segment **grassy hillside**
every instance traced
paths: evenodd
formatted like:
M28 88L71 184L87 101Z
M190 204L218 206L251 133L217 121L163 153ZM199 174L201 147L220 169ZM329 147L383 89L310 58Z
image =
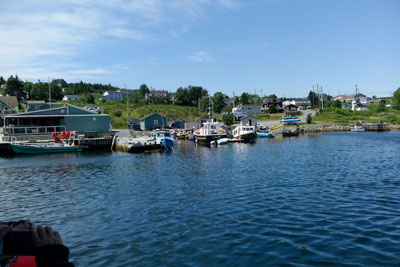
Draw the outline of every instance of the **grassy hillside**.
M199 115L198 108L194 107L173 105L157 104L146 105L140 104L130 104L128 112L129 112L129 118L141 118L149 114L156 112L168 117L169 118L177 118L190 119L197 118ZM128 127L127 116L127 109L126 102L122 101L106 101L108 102L97 101L96 104L90 104L83 102L82 107L88 105L99 106L101 109L103 114L109 114L113 128L118 129L123 129ZM81 106L81 101L70 101L68 102L74 105ZM201 113L202 116L209 116L205 113ZM214 117L220 118L219 114Z
M333 109L323 113L317 115L317 116L313 117L313 121L316 122L332 123L341 124L351 124L356 123L360 121L365 123L368 122L372 123L376 123L380 121L387 122L393 124L400 124L400 111L388 108L384 112L364 111L356 111L341 109Z

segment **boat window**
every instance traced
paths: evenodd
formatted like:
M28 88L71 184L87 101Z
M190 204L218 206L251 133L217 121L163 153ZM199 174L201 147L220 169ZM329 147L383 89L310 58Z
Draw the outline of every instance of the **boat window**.
M27 133L38 133L37 130L37 128L27 128Z
M25 133L25 128L14 128L14 133L16 134Z

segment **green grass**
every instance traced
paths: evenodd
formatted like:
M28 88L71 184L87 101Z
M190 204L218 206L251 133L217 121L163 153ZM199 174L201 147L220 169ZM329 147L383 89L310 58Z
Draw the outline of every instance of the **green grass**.
M400 124L400 111L388 108L383 112L363 111L356 111L341 109L330 108L323 113L319 114L313 118L313 122L331 123L347 125L356 123L360 121L364 123L376 123L380 121L387 122L393 124Z

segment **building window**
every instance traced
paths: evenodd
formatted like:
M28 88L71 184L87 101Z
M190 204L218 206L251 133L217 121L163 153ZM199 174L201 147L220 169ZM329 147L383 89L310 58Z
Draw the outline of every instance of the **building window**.
M154 125L158 125L158 120L154 120Z
M95 121L96 121L96 117L93 117L92 120Z

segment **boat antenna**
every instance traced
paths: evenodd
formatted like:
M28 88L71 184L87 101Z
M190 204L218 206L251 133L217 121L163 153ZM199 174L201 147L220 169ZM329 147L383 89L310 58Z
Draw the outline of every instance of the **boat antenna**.
M214 106L214 104L212 100L211 101L211 97L209 97L209 119L211 119L213 120ZM212 109L210 109L210 102L212 105ZM210 117L211 114L211 118Z

